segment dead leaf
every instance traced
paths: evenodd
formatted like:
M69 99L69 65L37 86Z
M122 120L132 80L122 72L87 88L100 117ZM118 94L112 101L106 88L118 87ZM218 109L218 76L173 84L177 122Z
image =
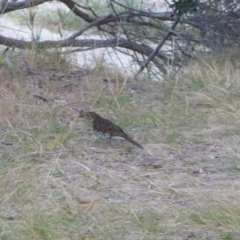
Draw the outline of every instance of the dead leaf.
M94 202L94 199L92 198L82 198L78 197L78 200L80 204L89 204L90 202L90 204Z

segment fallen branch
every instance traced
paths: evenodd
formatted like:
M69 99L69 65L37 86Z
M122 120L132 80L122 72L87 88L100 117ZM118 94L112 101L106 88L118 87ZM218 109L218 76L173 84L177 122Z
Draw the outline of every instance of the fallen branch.
M134 41L130 42L125 39L121 39L114 37L115 38L104 40L99 40L89 39L85 40L79 39L72 39L53 41L44 41L38 42L35 48L42 49L58 48L69 47L80 47L82 50L86 48L93 49L110 47L115 48L123 48L131 50L147 56L150 56L154 49L145 44L140 44ZM18 40L0 35L0 44L11 47L15 47L23 49L30 49L34 48L34 43L31 41ZM164 62L171 62L171 59L162 54L158 52L154 55L158 57ZM160 69L160 64L156 61L154 61L155 65Z

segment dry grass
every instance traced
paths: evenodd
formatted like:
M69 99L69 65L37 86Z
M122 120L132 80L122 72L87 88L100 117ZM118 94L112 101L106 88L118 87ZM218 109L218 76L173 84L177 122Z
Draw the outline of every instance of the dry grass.
M118 69L107 69L101 62L96 62L95 70L89 70L87 66L83 69L74 70L68 60L62 59L58 53L32 57L28 52L24 58L32 72L28 73L23 71L11 72L4 65L0 68L1 95L0 121L1 125L0 164L0 239L7 239L163 239L185 240L196 239L216 239L227 240L239 238L240 207L239 176L239 110L240 90L238 57L236 53L203 60L189 67L186 74L177 78L170 78L161 83L157 82L150 82L146 79L134 80L119 73ZM112 142L110 146L95 138L89 125L84 121L78 119L73 107L93 110L110 119L124 128L130 135L144 146L144 150L138 149L129 143L121 142ZM45 97L48 103L33 96L38 95Z

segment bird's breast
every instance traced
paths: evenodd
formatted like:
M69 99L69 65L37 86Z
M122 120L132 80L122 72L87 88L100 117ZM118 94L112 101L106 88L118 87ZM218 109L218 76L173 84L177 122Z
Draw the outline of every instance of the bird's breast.
M120 136L113 136L110 138L117 140L124 140L126 139Z
M94 130L95 133L98 138L103 139L109 139L111 137L109 133L105 133L100 131Z

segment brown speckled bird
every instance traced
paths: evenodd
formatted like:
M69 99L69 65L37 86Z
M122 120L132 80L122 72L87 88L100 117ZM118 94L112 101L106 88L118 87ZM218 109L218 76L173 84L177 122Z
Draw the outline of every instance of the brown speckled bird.
M110 121L100 116L94 112L88 112L80 111L79 114L80 114L79 117L84 117L91 122L95 133L98 138L103 139L116 139L125 140L130 142L136 146L140 148L144 148L142 146L127 135L121 128Z

